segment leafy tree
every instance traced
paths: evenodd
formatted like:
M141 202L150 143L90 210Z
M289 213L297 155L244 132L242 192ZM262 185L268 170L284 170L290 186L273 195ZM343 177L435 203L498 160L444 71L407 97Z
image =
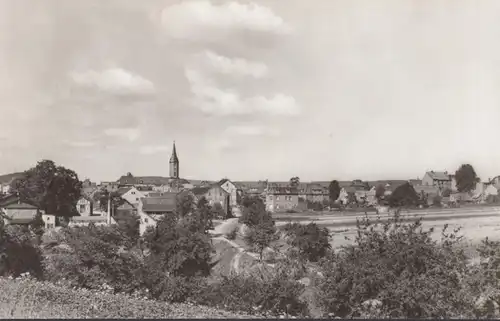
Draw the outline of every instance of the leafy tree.
M442 191L442 196L445 197L449 197L451 195L452 191L450 188L445 188L443 192Z
M243 206L242 215L239 219L239 222L244 224L250 227L255 226L259 224L263 221L272 221L272 216L266 210L265 204L260 198L256 197L246 197L243 201Z
M177 206L176 210L177 214L181 217L183 217L191 213L195 210L195 204L193 195L190 193L186 193L182 192L177 195Z
M389 205L392 207L403 207L403 206L407 207L416 205L418 201L418 196L412 185L407 182L396 188L389 198Z
M297 177L294 177L290 178L290 186L297 188L299 186L300 182L300 178L296 176Z
M464 164L456 171L455 175L457 190L460 192L469 192L475 189L477 183L479 179L472 165L468 164Z
M262 261L264 251L271 243L277 239L276 232L276 228L274 222L270 220L265 219L252 226L251 226L249 231L244 237L245 242L255 251L259 253L260 261Z
M42 160L34 167L24 172L24 176L13 181L11 191L18 194L21 200L32 204L43 210L47 213L54 214L58 216L70 216L77 215L76 208L76 203L80 197L81 189L81 184L76 173L61 166L57 166L53 161L47 160Z
M34 219L30 224L30 229L36 236L37 237L37 241L39 242L41 237L44 233L44 230L45 224L42 217L42 213L39 211L38 210Z
M225 216L227 216L222 205L218 202L212 206L212 212L213 217L216 217L220 219L224 219L228 218Z
M206 232L207 231L213 228L213 220L215 213L213 209L209 204L205 197L201 197L196 206L196 210L195 213L201 225L201 229ZM220 207L220 203L215 203L218 204Z
M118 228L122 231L124 236L130 241L129 247L136 245L140 237L140 219L139 215L135 214L130 214L120 218L121 219L115 219L118 224Z
M99 191L94 194L93 200L94 204L98 204L100 210L104 212L107 212L108 208L108 204L109 200L111 200L111 204L112 212L116 214L116 209L125 203L125 201L117 191L110 192L104 189Z
M376 198L379 200L383 198L385 194L385 186L382 184L378 184L376 187Z
M443 204L441 204L442 199L439 195L435 195L433 198L433 205L439 207Z
M321 228L316 224L312 222L306 225L298 223L288 223L285 227L285 232L288 238L288 244L298 249L301 257L310 261L315 262L324 257L331 248L329 241L329 230L325 227Z
M338 198L340 194L341 189L338 181L336 180L334 180L330 182L329 187L329 199L331 203L334 203Z

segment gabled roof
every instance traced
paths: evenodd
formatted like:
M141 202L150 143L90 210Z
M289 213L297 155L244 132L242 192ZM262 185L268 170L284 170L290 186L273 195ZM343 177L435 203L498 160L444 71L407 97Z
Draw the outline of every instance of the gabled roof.
M296 195L299 193L297 188L286 186L273 186L275 187L270 187L267 192L268 194L279 195Z
M13 203L3 207L6 209L25 209L36 210L37 208L38 207L25 203Z
M205 195L210 190L215 187L220 187L217 185L212 185L208 186L194 187L194 188L190 190L194 195L198 196ZM223 190L222 188L221 190Z
M1 216L2 216L8 220L10 224L28 224L32 222L36 216L37 212L37 208L29 204L24 203L16 204L11 204L3 208L11 210L9 214L2 212Z
M133 188L131 187L120 187L122 188L118 188L117 193L121 196L125 194Z
M223 179L218 182L217 181L217 185L221 186L227 182L229 182L234 185L236 186L236 184L230 180L226 178Z
M450 181L453 176L447 172L429 171L425 174L428 174L433 180Z
M147 197L141 199L142 205L142 210L145 212L172 212L176 210L177 202L177 193L166 193L160 197Z
M181 178L177 179L168 177L156 176L141 176L135 177L131 176L127 176L123 175L118 181L120 185L139 185L141 184L146 185L150 185L159 186L173 184L171 183L189 184L188 180Z
M26 174L23 172L15 172L17 173L13 173L2 175L0 177L0 184L9 184L15 179L23 177Z

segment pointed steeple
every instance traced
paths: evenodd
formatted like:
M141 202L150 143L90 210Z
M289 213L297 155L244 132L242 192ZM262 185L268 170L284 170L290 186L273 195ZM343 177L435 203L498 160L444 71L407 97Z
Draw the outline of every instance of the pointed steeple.
M173 147L172 154L170 159L170 163L175 163L173 162L177 163L179 162L176 151L175 140L173 143Z

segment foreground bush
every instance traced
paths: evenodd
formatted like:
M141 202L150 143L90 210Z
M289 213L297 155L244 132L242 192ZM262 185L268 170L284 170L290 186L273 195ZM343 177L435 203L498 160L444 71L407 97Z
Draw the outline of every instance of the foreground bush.
M457 231L447 234L445 229L442 234L442 241L438 243L432 240L430 234L432 230L426 231L422 229L420 221L404 225L398 216L382 224L366 219L358 223L358 232L354 245L343 247L339 253L332 253L322 263L322 273L324 278L318 286L317 301L328 313L342 317L361 317L434 318L469 317L473 315L473 299L467 292L466 278L468 273L467 259L462 250L456 246L461 240L456 234Z

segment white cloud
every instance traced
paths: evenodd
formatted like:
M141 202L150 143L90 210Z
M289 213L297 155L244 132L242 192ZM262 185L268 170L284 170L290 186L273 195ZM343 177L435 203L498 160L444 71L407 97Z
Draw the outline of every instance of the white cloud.
M105 135L110 136L116 137L125 138L129 139L131 141L135 141L141 136L141 132L140 129L136 128L109 128L104 131Z
M150 81L138 75L133 74L120 68L114 68L101 71L97 71L91 70L79 73L74 72L69 75L76 84L86 87L94 88L117 95L130 94L151 94L155 92L154 84Z
M140 153L143 154L155 154L161 152L168 151L171 149L167 146L163 145L148 145L140 148Z
M207 34L207 29L216 29L228 32L239 29L280 34L289 33L292 29L282 18L278 16L269 8L255 4L242 4L235 2L227 2L221 5L215 5L206 0L198 1L185 1L165 8L162 13L161 18L162 23L169 35L176 38L196 38L203 39Z
M238 76L252 76L255 78L265 78L268 74L268 68L266 64L259 62L254 62L241 58L231 58L223 56L211 51L205 51L202 57L203 61L207 66L209 68L217 72L224 74Z
M96 143L95 142L87 141L66 141L65 143L70 146L72 147L83 148L88 147L92 147L96 145Z
M266 128L262 126L256 125L234 125L236 126L231 126L226 129L226 133L235 135L250 136L256 136L269 135L274 136L279 134L279 130L278 130L274 128Z
M224 116L224 115L261 113L275 115L283 115L294 116L300 114L300 107L293 97L279 93L270 98L262 96L257 96L246 98L240 96L237 92L228 90L223 90L216 87L211 79L201 74L200 72L190 68L185 68L185 75L191 86L191 90L194 96L193 104L201 110L208 114Z

